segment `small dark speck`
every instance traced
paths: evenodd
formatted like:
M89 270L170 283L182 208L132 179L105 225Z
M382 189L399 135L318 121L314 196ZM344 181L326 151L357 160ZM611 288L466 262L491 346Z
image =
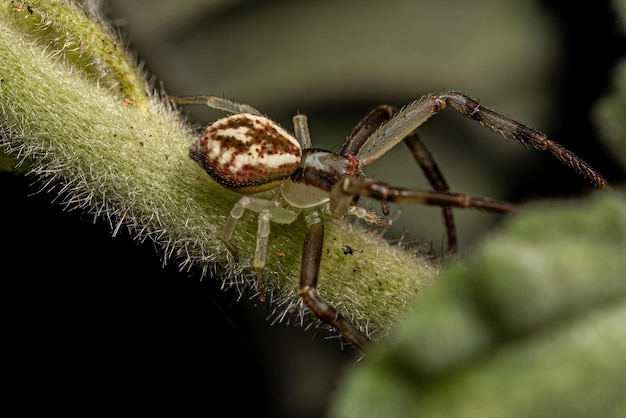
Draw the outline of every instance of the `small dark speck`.
M34 13L33 8L29 5L28 4L27 9L29 13L29 14L33 14Z
M353 250L350 246L346 246L342 248L344 255L353 255Z

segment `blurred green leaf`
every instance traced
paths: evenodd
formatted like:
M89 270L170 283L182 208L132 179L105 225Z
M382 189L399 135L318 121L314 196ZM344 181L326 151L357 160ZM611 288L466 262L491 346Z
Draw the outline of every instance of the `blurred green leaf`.
M613 87L609 94L599 100L594 109L594 117L598 131L599 131L605 144L626 168L626 122L626 80L626 59L621 60L614 72ZM626 0L613 0L612 2L620 20L622 32L626 33Z
M401 416L448 417L625 417L626 350L626 196L620 192L603 192L583 202L543 203L510 218L500 234L490 239L473 260L446 272L435 287L423 297L410 318L395 334L390 345L375 348L362 363L349 372L332 411L332 417L397 417Z
M610 94L602 98L597 104L595 108L595 120L599 131L602 135L605 144L621 162L626 166L626 122L626 86L626 60L623 60L617 67L613 81L613 88Z

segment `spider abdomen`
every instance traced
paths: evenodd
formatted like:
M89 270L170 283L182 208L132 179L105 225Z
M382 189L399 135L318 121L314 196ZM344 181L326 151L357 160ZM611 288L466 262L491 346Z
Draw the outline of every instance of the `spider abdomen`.
M260 192L275 187L291 175L299 166L302 155L300 144L291 134L275 122L261 116L250 114L236 114L218 120L207 128L190 149L190 155L212 178L225 187L244 194Z

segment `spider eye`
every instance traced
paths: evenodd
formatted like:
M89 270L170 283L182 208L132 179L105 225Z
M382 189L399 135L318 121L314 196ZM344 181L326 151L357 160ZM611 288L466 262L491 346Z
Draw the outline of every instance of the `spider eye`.
M208 127L203 134L190 148L190 156L215 180L223 186L241 193L255 193L273 188L289 177L299 166L302 154L302 150L297 140L287 131L275 122L265 117L249 114L237 114L220 119Z

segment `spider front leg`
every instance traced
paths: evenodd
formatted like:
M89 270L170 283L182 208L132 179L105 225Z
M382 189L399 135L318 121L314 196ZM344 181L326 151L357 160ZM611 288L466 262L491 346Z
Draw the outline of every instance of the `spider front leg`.
M398 113L400 109L387 105L383 105L374 109L361 119L344 142L338 153L345 156L358 154L369 137ZM449 187L443 175L430 152L420 139L415 131L404 138L404 142L409 148L414 158L435 191L442 192L449 192ZM458 241L452 208L448 206L441 206L447 235L448 253L455 254L458 249ZM383 201L383 211L388 213L388 209Z
M366 139L355 156L362 166L366 166L375 161L398 143L408 136L432 116L449 106L470 119L477 121L483 126L505 137L537 150L550 152L557 159L592 182L597 187L603 189L608 187L607 180L595 170L586 162L571 151L559 144L549 139L545 134L482 106L474 99L461 93L449 91L427 96L410 104L395 114L393 118L381 126Z
M305 237L302 254L301 264L300 287L300 295L303 301L312 313L324 322L334 327L347 339L362 351L365 351L366 346L371 340L359 330L349 321L343 317L340 313L321 298L317 290L317 285L322 255L324 232L324 225L319 213L313 212L307 216L308 229Z
M339 216L348 210L355 195L374 198L384 202L391 202L438 206L445 206L463 208L472 208L495 212L505 213L514 211L516 207L511 203L476 197L464 194L392 187L383 182L361 177L344 177L331 189L330 202L330 211L333 216Z

